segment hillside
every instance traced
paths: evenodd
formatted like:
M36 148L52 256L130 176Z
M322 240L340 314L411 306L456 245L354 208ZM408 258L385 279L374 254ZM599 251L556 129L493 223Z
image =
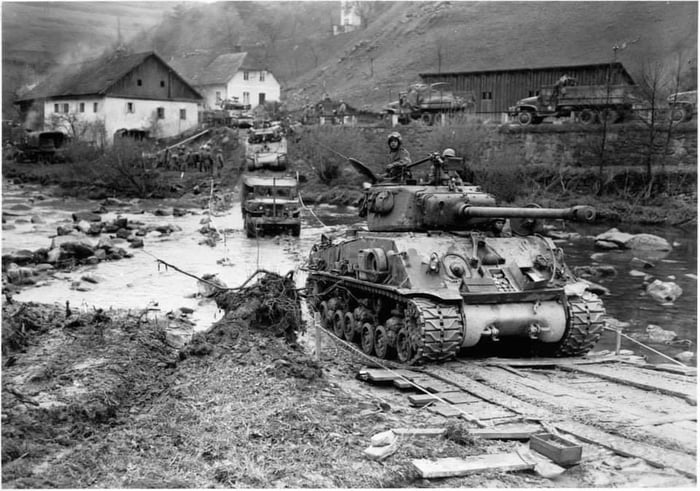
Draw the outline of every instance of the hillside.
M465 71L596 63L605 63L613 59L613 45L629 42L627 49L617 51L617 57L637 79L645 64L663 62L669 69L678 54L695 59L694 65L683 66L694 76L687 83L696 88L697 46L697 3L679 2L403 2L393 3L364 30L338 36L332 42L339 48L319 68L288 82L288 94L291 99L318 98L324 82L332 97L343 97L354 106L377 105L396 97L398 90L404 88L408 82L418 80L420 72Z
M154 49L165 58L198 49L217 53L244 49L275 73L283 86L283 96L291 108L318 100L327 92L332 98L342 98L355 107L376 109L393 98L409 83L418 80L421 72L482 70L611 62L614 46L627 42L627 48L617 52L617 57L637 79L647 63L663 63L668 72L677 56L694 59L693 64L684 63L684 89L696 88L698 3L692 2L367 2L362 5L367 17L367 28L332 37L332 25L339 22L340 2L297 2L237 1L208 3L134 2L97 2L3 3L3 110L4 114L13 91L23 83L33 82L55 62L66 62L96 54L114 45L117 38L117 17L123 38L134 52Z

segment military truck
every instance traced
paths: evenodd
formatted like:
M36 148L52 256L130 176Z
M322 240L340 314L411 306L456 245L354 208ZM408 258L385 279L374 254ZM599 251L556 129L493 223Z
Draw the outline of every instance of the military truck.
M614 123L630 119L634 111L643 108L643 99L640 95L638 87L634 85L623 84L611 85L579 85L574 78L564 76L554 85L540 87L539 95L522 99L509 109L509 115L515 119L522 125L538 124L548 117L560 118L575 115L580 123L586 125L595 124L604 120L608 123Z
M391 102L382 109L385 114L398 115L398 123L407 124L412 120L419 120L431 126L440 114L459 112L464 111L467 105L463 98L454 95L449 85L444 82L428 84L419 83L410 85L407 91L400 92L398 101Z
M300 207L298 199L298 185L296 179L290 177L260 176L245 175L242 180L241 195L241 206L246 234L248 238L258 237L269 233L288 232L294 236L299 236L301 228Z
M31 131L29 132L24 132L19 140L13 142L15 149L15 157L18 162L48 162L46 163L60 162L65 160L64 147L68 140L67 134L59 131Z
M283 134L281 127L275 127L269 126L260 128L252 128L249 130L245 148L245 156L246 166L248 170L258 170L262 169L277 170L285 170L288 162L287 157L287 141Z
M670 117L673 122L677 123L690 121L697 112L697 90L692 91L678 92L670 95L667 99L670 110Z

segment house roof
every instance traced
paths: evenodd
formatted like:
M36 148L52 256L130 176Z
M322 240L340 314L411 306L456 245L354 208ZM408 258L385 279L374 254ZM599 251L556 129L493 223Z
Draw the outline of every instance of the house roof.
M431 77L454 76L472 74L481 74L503 72L542 71L540 70L554 70L562 72L571 71L589 68L603 68L611 66L617 70L633 84L633 80L631 76L620 62L608 63L594 63L571 65L556 65L550 64L546 65L538 64L530 66L510 67L476 69L468 70L432 72L419 73L419 77Z
M170 62L174 69L184 77L193 85L199 86L206 85L218 85L228 83L239 70L261 70L262 65L247 52L227 53L218 55L207 53L196 52L187 54L176 58L172 58Z
M117 82L135 68L140 65L148 58L153 56L166 66L170 66L153 51L119 56L110 55L79 63L62 66L57 73L53 73L33 88L19 97L18 101L25 101L50 97L96 95L103 95ZM183 83L190 84L183 79ZM198 95L195 89L190 87Z

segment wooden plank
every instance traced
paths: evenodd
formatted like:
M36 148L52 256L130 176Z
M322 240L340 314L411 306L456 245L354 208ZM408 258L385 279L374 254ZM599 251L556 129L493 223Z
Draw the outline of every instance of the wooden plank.
M685 475L695 477L697 473L697 464L695 455L691 455L630 440L626 438L606 433L593 427L570 421L552 423L555 427L584 441L605 447L623 456L643 459L652 466L672 468Z
M474 473L486 471L512 471L532 469L536 466L534 463L526 462L516 453L504 453L500 454L495 454L475 456L468 457L464 459L460 458L442 458L434 461L427 459L415 459L411 462L422 478L427 479L462 476Z
M682 413L684 414L673 415L669 415L656 418L642 419L635 422L635 426L652 426L665 424L686 421L697 421L697 413Z
M415 384L427 391L434 393L455 391L459 389L451 384L435 379L431 377L422 377L413 379L414 384Z
M534 469L537 474L548 479L553 479L565 472L566 469L551 461L551 460L535 451L533 451L523 444L515 450L524 461L535 465Z
M658 374L641 374L639 370L629 371L625 367L618 365L613 367L607 366L569 366L561 365L562 369L574 371L596 376L618 383L632 386L646 390L657 391L661 393L682 398L694 405L697 405L697 387L696 383L686 383Z
M439 402L433 395L429 394L412 394L408 396L409 403L413 406L421 407L434 402L436 403Z
M476 381L466 375L458 374L453 371L438 367L430 367L426 372L439 378L445 377L462 389L479 398L501 406L526 417L531 417L539 419L564 419L564 414L555 414L547 410L524 401L498 390Z
M458 410L456 406L442 403L438 403L429 407L428 410L435 413L445 417L458 417L462 414L460 410Z
M470 394L463 392L444 392L435 394L440 397L447 402L453 404L458 404L479 402L483 400Z
M396 370L374 369L365 369L362 371L370 381L377 382L389 382L394 380L400 377L405 375L403 370Z
M399 389L402 390L412 389L415 388L413 383L405 379L401 378L397 378L393 380L393 385Z
M453 407L458 408L465 413L472 415L480 419L486 420L490 419L507 417L515 415L512 411L497 405L483 401L479 401L481 402L458 404Z
M486 439L518 440L529 439L532 434L544 431L541 426L534 424L520 424L516 425L501 425L489 428L469 429L469 435L479 438Z
M444 435L446 428L397 428L392 430L397 436L440 436Z

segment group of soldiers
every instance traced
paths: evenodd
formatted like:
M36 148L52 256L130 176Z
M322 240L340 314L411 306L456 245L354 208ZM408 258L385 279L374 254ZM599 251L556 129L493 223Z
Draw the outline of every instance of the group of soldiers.
M165 170L175 170L183 172L190 170L212 174L216 172L221 173L225 163L225 159L221 147L217 147L213 150L211 145L207 143L197 148L191 148L185 145L180 145L176 147L167 148L158 152L157 165Z

